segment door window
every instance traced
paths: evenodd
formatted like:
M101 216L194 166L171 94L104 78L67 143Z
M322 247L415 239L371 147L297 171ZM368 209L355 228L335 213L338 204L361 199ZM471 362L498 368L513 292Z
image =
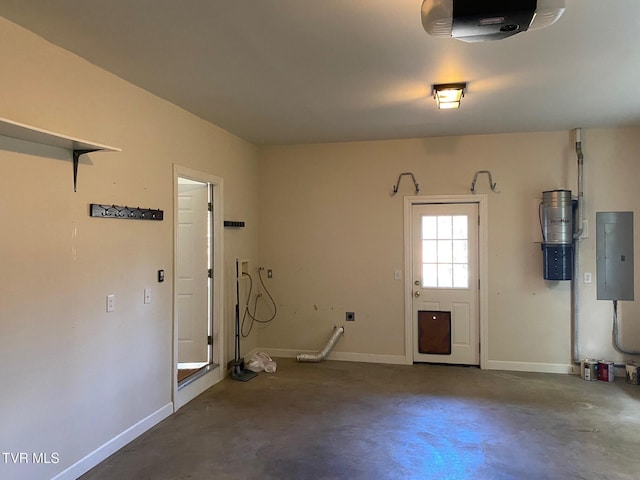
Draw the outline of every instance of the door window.
M468 257L468 215L444 215L430 216L424 215L422 219L422 288L469 288Z

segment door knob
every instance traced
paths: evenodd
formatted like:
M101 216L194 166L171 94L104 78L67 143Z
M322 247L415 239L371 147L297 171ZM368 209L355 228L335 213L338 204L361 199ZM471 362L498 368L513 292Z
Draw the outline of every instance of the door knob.
M420 291L415 291L414 295L415 297L419 297L420 295Z
M419 286L420 284L420 280L416 280L414 283L415 286Z

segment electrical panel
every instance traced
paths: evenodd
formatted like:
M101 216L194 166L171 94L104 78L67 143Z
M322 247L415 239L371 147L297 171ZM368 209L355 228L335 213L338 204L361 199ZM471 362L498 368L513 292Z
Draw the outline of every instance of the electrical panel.
M596 212L597 285L597 300L613 300L634 301L634 293L633 212Z

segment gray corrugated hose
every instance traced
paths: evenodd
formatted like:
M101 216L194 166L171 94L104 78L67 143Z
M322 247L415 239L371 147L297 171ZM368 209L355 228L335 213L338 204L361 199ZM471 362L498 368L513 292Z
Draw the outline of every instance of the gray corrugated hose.
M296 358L298 362L306 362L317 363L325 360L337 342L339 338L344 332L344 327L340 326L341 327L335 326L332 334L324 348L320 352L316 353L304 353L298 354Z

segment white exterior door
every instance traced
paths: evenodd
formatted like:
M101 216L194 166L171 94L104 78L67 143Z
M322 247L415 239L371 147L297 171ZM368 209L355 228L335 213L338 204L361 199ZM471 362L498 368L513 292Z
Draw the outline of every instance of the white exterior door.
M459 203L454 204L416 204L412 206L412 271L413 361L454 364L480 365L479 321L478 203Z
M209 363L209 349L208 340L210 320L209 311L209 284L208 271L210 262L209 257L209 184L184 179L180 179L178 199L177 254L176 280L177 292L178 363Z

